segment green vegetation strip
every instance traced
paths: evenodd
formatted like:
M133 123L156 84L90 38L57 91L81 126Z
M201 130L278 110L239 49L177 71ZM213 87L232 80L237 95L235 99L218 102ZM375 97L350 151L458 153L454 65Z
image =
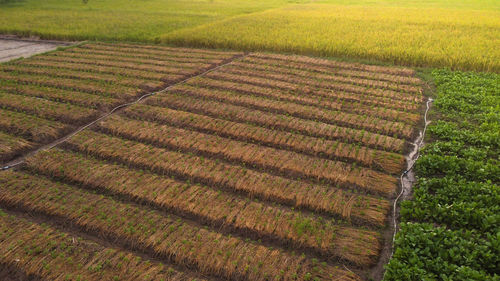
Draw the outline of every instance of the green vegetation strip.
M199 77L189 81L188 84L194 86L202 86L217 89L223 89L230 90L252 95L266 97L308 105L320 107L328 109L342 109L346 111L359 112L368 112L365 110L379 108L389 111L398 112L405 111L405 113L411 116L411 120L415 122L419 120L420 116L414 113L419 108L419 104L396 100L388 98L371 96L369 100L363 95L353 93L328 91L318 89L308 95L304 95L301 91L297 92L285 91L271 87L265 87L239 82L237 83L229 81L211 79L206 77ZM386 116L382 111L382 115L377 112L377 116ZM235 62L230 63L235 65Z
M401 212L402 225L395 242L396 250L392 259L387 266L385 280L499 280L500 248L500 163L499 159L500 145L500 75L456 72L445 70L433 70L432 75L437 88L434 113L439 120L429 125L430 144L426 145L416 165L418 179L413 200L402 203Z
M159 74L165 73L166 74L174 74L193 75L198 70L195 68L191 68L185 67L181 68L177 68L173 66L165 66L154 64L143 63L143 60L135 61L109 60L109 58L99 58L90 56L86 57L66 56L60 55L64 53L61 52L57 53L51 53L44 56L38 56L29 60L23 61L23 64L28 64L32 65L38 63L42 64L56 62L60 65L67 65L71 63L77 64L81 66L80 70L87 70L89 66L100 66L113 67L117 69L126 70L130 69L132 70L146 72L150 74L154 73ZM113 73L123 75L117 72L113 69ZM201 68L203 65L199 64ZM51 54L56 54L56 56Z
M158 57L147 59L143 57L138 57L131 55L127 56L120 52L116 52L112 54L103 54L74 52L72 48L64 51L55 53L51 53L47 55L53 58L78 59L84 59L109 60L119 62L133 63L141 65L148 65L168 67L177 67L181 66L183 68L207 68L211 65L207 63L193 62L181 62L159 59Z
M10 81L14 81L20 84L27 84L48 87L53 87L73 91L85 92L91 94L93 93L116 98L129 100L135 98L143 91L134 87L128 87L88 80L83 80L55 77L49 77L44 75L26 74L17 73L0 71L0 81L3 83L7 83Z

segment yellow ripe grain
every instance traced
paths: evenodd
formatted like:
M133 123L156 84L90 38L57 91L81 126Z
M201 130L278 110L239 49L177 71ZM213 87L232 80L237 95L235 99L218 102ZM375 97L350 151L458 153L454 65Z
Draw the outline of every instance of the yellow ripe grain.
M482 10L421 7L417 8L376 6L352 6L328 4L308 4L284 7L227 19L191 28L175 31L162 37L163 42L177 44L196 46L252 50L262 50L326 56L371 59L392 63L416 66L446 66L450 68L500 72L500 12L496 10Z

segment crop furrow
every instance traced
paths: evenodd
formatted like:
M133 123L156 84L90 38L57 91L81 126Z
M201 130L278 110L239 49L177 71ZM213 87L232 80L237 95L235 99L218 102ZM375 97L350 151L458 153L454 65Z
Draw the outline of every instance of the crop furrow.
M199 221L216 229L226 228L230 231L245 236L251 235L255 239L268 239L272 241L276 241L284 246L289 245L306 250L311 250L326 258L333 256L355 262L373 262L380 249L379 237L378 233L340 225L338 223L298 212L282 206L274 206L238 196L205 186L197 185L160 176L147 172L132 170L123 166L100 161L74 153L63 151L53 151L36 155L28 161L29 169L55 178L74 183L93 189L130 198L134 201L172 212L178 215ZM342 248L337 245L354 245L358 243L357 247L365 249L364 253L355 253L352 248ZM363 202L353 202L351 208L362 209ZM347 233L352 233L348 236L342 236ZM359 238L366 235L366 239Z
M375 225L384 225L389 206L388 200L362 195L357 195L340 189L318 184L314 185L284 178L256 172L247 168L229 165L200 157L167 151L131 141L126 141L89 131L89 135L73 142L70 141L68 146L74 150L83 152L100 158L109 159L123 163L127 166L131 166L148 169L162 175L171 175L186 180L202 183L217 188L223 188L232 192L245 194L251 197L258 197L265 200L279 202L296 207L319 211L346 218L356 215ZM136 145L137 149L144 149L147 153L143 155L136 149L132 148L134 154L128 157L123 154L124 145ZM117 151L113 152L97 146L104 145L114 147ZM361 202L367 204L358 206L346 205L346 202ZM202 170L206 162L210 170ZM366 208L361 210L356 208L362 206ZM179 165L176 165L175 160L179 160ZM241 176L241 181L236 178ZM151 157L152 161L146 160Z
M158 45L146 45L140 44L118 43L111 43L97 42L92 45L106 46L110 46L118 48L135 48L155 50L170 51L174 52L174 51L193 54L208 55L224 55L228 58L242 54L241 52L221 51L212 50L208 49L183 48L177 47L170 47Z
M9 93L33 97L37 97L54 101L79 105L96 109L96 108L106 110L111 108L121 103L120 100L113 98L96 94L92 94L49 87L42 87L35 85L10 83L5 83L0 90Z
M112 74L118 76L133 77L148 80L157 80L161 81L168 80L169 75L153 72L148 68L149 71L136 70L132 70L127 68L115 67L111 67L99 65L92 62L89 64L76 63L65 61L58 62L54 61L37 61L27 60L20 63L20 64L32 67L49 68L57 68L63 70L74 70L87 72L92 73ZM177 76L181 75L179 72ZM174 70L173 74L176 74ZM195 73L193 71L191 74Z
M270 87L265 87L242 83L235 83L230 81L220 80L216 80L204 77L199 77L186 82L187 84L200 87L205 87L223 90L228 90L286 101L323 108L335 110L340 110L365 114L372 114L390 119L405 121L409 123L414 123L421 117L415 113L410 113L417 110L421 106L414 104L392 100L385 98L376 98L366 99L363 95L350 94L339 92L331 92L317 91L312 95L304 95L288 91L284 91ZM405 118L406 114L410 116Z
M117 75L93 73L78 71L68 70L55 67L38 67L26 66L19 64L14 65L5 65L0 68L1 71L23 74L30 74L61 78L65 78L94 81L98 83L104 83L112 85L121 86L145 88L161 88L164 84L162 81L154 80L139 79L127 77L121 77ZM170 83L177 81L184 77L180 75L169 75L165 80L165 82Z
M114 117L103 121L98 124L99 130L118 136L137 141L148 143L169 149L195 153L210 157L218 158L260 169L264 171L270 170L291 177L307 178L345 187L356 186L369 191L381 192L395 188L396 181L392 176L369 169L360 167L356 167L343 162L317 158L293 152L260 146L254 144L237 141L197 132L143 121L128 120L120 117ZM380 184L380 188L373 188L372 183Z
M23 281L27 280L32 281L48 281L47 279L43 278L37 274L25 272L23 269L19 268L16 264L11 261L3 261L0 256L0 279L7 281Z
M9 171L0 181L8 187L0 192L0 200L3 205L12 206L28 211L62 219L89 233L97 234L108 239L118 240L130 248L153 253L175 264L182 265L197 269L200 273L235 280L265 280L281 271L287 275L296 274L299 279L309 274L314 278L327 278L331 280L359 280L356 275L326 264L316 263L307 258L302 257L277 249L272 249L257 243L246 242L239 238L228 236L187 223L181 219L170 215L166 216L159 212L145 208L139 208L134 205L119 202L105 196L85 192L76 188L41 178ZM288 279L292 276L280 276L284 279Z
M107 50L87 49L78 47L65 50L65 52L80 54L95 55L101 55L117 57L128 57L144 59L151 60L156 60L167 61L175 63L195 63L214 64L218 64L222 63L225 59L224 58L216 59L195 58L187 57L176 57L164 55L152 54L143 53L123 52L119 50Z
M190 128L205 133L213 134L225 137L248 142L252 142L280 149L285 149L314 156L335 160L349 161L353 161L365 166L377 169L391 173L397 173L402 170L405 160L402 155L384 151L371 149L363 146L345 143L344 142L327 140L276 130L269 129L244 123L239 123L181 111L139 104L136 104L122 111L127 116L139 120L146 120L179 127L182 128Z
M391 91L400 92L411 94L419 94L421 90L419 87L411 85L401 85L383 81L344 76L335 74L324 74L298 70L292 71L286 68L259 64L252 64L241 62L233 62L230 66L225 68L226 71L230 71L233 73L239 73L243 74L252 73L253 76L257 76L265 78L279 79L281 81L290 82L297 81L304 85L313 86L320 88L328 87L331 84L348 84L365 87L369 89L377 88L382 89L386 89Z
M299 132L306 135L328 139L342 139L347 142L352 143L362 143L372 147L380 148L391 151L399 152L404 150L406 142L397 138L382 135L360 130L311 121L283 115L278 115L234 105L226 104L214 101L201 101L197 99L181 95L175 95L169 92L165 94L155 96L145 100L145 104L169 107L169 108L187 111L195 113L201 113L216 118L220 118L244 123L248 122L273 129L277 128L292 132Z
M116 85L109 85L101 83L97 83L92 81L79 80L63 78L50 77L35 75L25 75L0 72L0 80L5 83L9 81L17 82L19 84L26 84L58 88L71 91L74 90L89 93L99 94L104 96L108 96L124 100L128 100L137 96L145 90L152 90L150 89L141 89L134 87L128 87Z
M403 123L385 120L374 117L353 114L340 111L321 109L314 107L301 105L269 99L241 94L229 91L224 91L180 85L170 88L170 92L178 94L184 94L193 97L209 100L213 100L277 114L281 114L303 119L314 121L320 121L329 124L366 130L377 133L381 132L386 135L399 135L408 140L413 138L414 132L413 128Z
M10 160L15 157L27 151L32 149L36 144L25 139L20 137L16 136L0 131L0 162L4 162Z
M144 75L180 74L189 76L195 74L198 70L195 68L184 67L180 68L173 66L161 66L149 64L144 64L132 62L113 61L105 59L78 58L43 55L45 56L38 56L22 62L24 64L41 64L48 63L71 64L75 64L80 66L84 69L88 69L94 67L100 69L107 67L120 70L123 69L129 69L136 72L144 73Z
M159 280L179 281L202 280L199 275L188 272L182 272L158 262L144 259L130 252L103 246L89 240L66 233L52 227L31 222L24 219L7 214L0 209L0 247L2 251L0 258L0 267L7 265L39 280L92 280L98 281L105 280L147 280L153 276ZM4 276L9 278L14 276Z
M314 95L314 92L318 90L328 93L327 90L358 94L362 95L366 98L376 97L380 97L406 101L407 102L418 103L422 101L422 96L409 95L393 91L377 89L371 89L354 85L335 83L321 83L322 85L318 87L302 84L307 82L300 81L297 79L290 79L285 75L277 75L267 74L263 77L257 76L254 72L250 71L245 72L241 71L231 73L222 68L217 71L209 73L205 76L215 79L221 79L235 82L239 82L262 86L272 87L288 91L301 92L307 95ZM331 96L336 97L333 93Z
M219 159L208 158L190 153L184 153L165 149L134 141L89 131L75 136L64 144L74 150L91 154L104 159L111 159L122 162L132 164L137 167L145 167L160 174L172 175L184 179L190 179L208 185L222 187L235 191L264 194L266 198L270 196L280 198L284 197L283 191L293 189L294 194L285 194L286 198L296 198L300 192L320 192L328 193L339 189L326 185L303 182L259 171L239 165L228 163ZM391 197L396 187L396 179L386 175L362 174L360 179L354 179L362 188L356 188L352 185L347 185L343 187L352 189L358 192L365 190ZM341 178L345 181L346 175L337 175ZM312 199L316 195L312 194L306 200Z
M0 108L3 108L27 112L43 118L51 119L66 123L75 124L82 124L99 116L99 112L96 110L69 104L65 104L37 98L19 95L4 93L0 91Z
M360 78L364 79L391 82L400 85L409 85L418 86L422 84L422 82L419 78L410 76L403 76L388 74L377 72L372 72L360 70L356 70L341 68L335 68L298 62L288 61L284 64L282 60L268 58L247 56L240 62L262 65L266 65L276 67L290 71L295 71L300 70L300 71L325 74L330 75L340 75L346 77Z
M205 53L193 52L189 49L180 49L174 48L161 50L161 49L144 48L141 46L133 47L135 46L115 46L117 45L108 46L100 44L87 44L77 47L81 50L104 51L111 51L129 54L132 54L162 56L180 58L201 59L205 60L209 60L228 59L235 54L227 54L223 52L217 53Z
M178 62L169 61L153 59L148 59L133 57L123 57L111 55L104 55L81 53L77 53L62 51L63 52L58 52L46 54L43 56L52 57L82 59L108 60L111 61L133 63L144 65L149 65L167 67L192 68L205 69L210 67L211 65L207 63Z
M356 63L352 63L329 60L322 59L309 57L305 56L291 55L271 54L259 53L253 53L249 55L252 57L268 59L278 60L286 62L293 62L304 63L309 65L313 65L324 66L332 68L342 68L363 71L388 74L402 76L411 76L415 75L415 70L407 68L386 67L382 66L370 65Z
M379 165L387 170L396 172L401 170L404 162L404 157L398 154L390 153L383 151L373 150L358 146L342 143L322 140L320 139L257 127L245 124L228 121L185 112L168 109L137 104L124 111L125 114L134 118L155 121L161 123L166 123L183 128L190 127L218 135L233 137L245 141L254 140L258 143L262 142L280 149L287 148L301 152L310 153L312 150L319 154L323 153L341 158L343 157L361 162L369 163L373 165ZM314 210L330 211L309 204L307 208ZM295 204L295 202L285 199L280 194L279 201Z
M3 109L0 109L0 129L11 134L22 137L30 141L41 143L50 141L60 137L69 132L73 129L72 126L55 121L52 121L27 114Z

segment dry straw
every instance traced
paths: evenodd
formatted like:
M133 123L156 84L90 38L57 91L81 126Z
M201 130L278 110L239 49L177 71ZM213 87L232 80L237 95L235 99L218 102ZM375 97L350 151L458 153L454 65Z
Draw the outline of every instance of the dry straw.
M189 217L218 229L222 227L244 234L266 239L279 241L284 245L289 245L316 252L325 257L335 257L345 259L354 263L369 264L374 262L380 249L379 235L375 232L344 226L290 209L247 199L218 189L164 177L149 172L130 169L123 166L93 159L71 152L53 150L40 153L27 161L28 168L40 173L107 193L117 194L126 198L172 212L185 217ZM359 198L354 197L344 206L346 210L365 209ZM349 244L353 247L343 247ZM365 249L360 251L355 249Z
M188 112L175 110L167 108L138 104L124 110L124 115L139 120L146 120L162 124L167 124L182 128L188 128L217 135L273 147L280 149L285 149L323 158L347 161L353 161L362 165L391 173L399 173L402 169L405 161L403 156L399 154L378 150L368 148L362 144L351 144L339 141L335 141L317 138L278 130L274 130L262 127L220 119Z
M339 214L339 208L343 208L345 203L350 201L353 194L325 185L308 183L259 172L239 166L223 163L219 161L162 149L136 142L125 140L91 132L83 132L68 141L67 145L77 150L106 159L114 160L137 167L143 167L163 175L189 179L212 186L225 188L237 192L243 192L252 196L257 195L261 198L287 202L292 202L297 205ZM385 220L380 215L387 211L387 205L383 201L372 199L368 197L360 197L360 201L373 211L366 211L366 216L379 222ZM359 215L364 215L365 210L359 210Z
M309 258L290 254L279 249L274 249L255 243L246 242L239 238L228 236L190 224L177 217L164 215L159 212L115 201L105 196L84 192L73 187L61 184L38 177L7 170L0 181L8 187L0 196L0 203L9 206L15 206L25 211L42 214L54 218L60 218L91 234L121 242L127 247L149 253L179 265L186 265L196 269L202 273L232 279L267 280L270 276L287 279L294 275L301 279L308 275L314 278L327 278L331 280L360 280L356 275L326 264L320 264Z
M199 77L189 81L185 84L199 88L206 88L236 92L244 94L284 101L311 106L315 106L319 110L325 109L334 110L342 110L348 112L374 115L387 120L401 121L410 124L415 124L420 118L416 111L418 107L416 104L412 106L410 103L403 103L396 101L392 101L389 99L374 99L376 98L367 99L360 95L357 96L352 94L337 92L328 95L326 91L319 90L310 95L304 95L299 92L298 93L283 91L269 87L263 87L250 84L240 83L236 83L229 81L211 79L203 77ZM314 96L317 94L321 96Z
M310 72L323 74L338 75L346 77L353 77L371 80L391 82L398 84L415 85L420 85L421 83L420 79L412 76L402 76L395 74L390 74L379 72L368 71L361 69L353 69L327 66L320 64L313 64L297 61L286 60L286 65L282 58L273 58L267 54L254 54L256 53L250 55L243 60L245 62L254 63L257 65L263 65L275 67L279 67L281 69L293 69L295 71L299 70L308 73Z
M52 227L44 226L27 221L18 217L10 216L0 210L0 247L2 251L0 258L0 263L13 271L19 271L31 277L49 280L93 280L97 281L104 280L148 280L153 277L159 280L182 281L195 279L202 281L206 279L190 272L181 272L173 268L154 261L146 260L130 252L102 246L94 242L85 239L73 237Z
M222 103L215 101L208 101L172 93L168 95L157 96L146 101L145 104L161 106L207 115L213 117L245 123L250 123L266 127L272 129L279 129L294 132L298 132L310 136L335 140L341 138L348 142L357 142L366 143L373 147L380 148L391 151L399 152L403 150L405 146L405 141L394 137L373 133L358 129L349 128L297 118L295 117L270 113L239 106Z
M111 134L142 142L154 144L158 146L177 151L193 152L199 155L206 155L212 157L224 159L233 162L260 168L264 170L273 171L293 177L307 178L327 182L344 187L357 186L368 191L373 191L385 194L391 194L396 185L396 179L386 174L362 167L356 168L349 164L343 162L317 158L293 152L270 148L211 135L143 121L138 121L115 117L101 121L98 125L99 129Z
M354 114L337 110L319 109L315 107L295 104L285 101L279 101L236 93L227 91L180 85L171 89L171 92L209 100L213 100L268 112L292 116L303 119L341 126L362 129L377 133L382 133L386 135L400 135L406 139L411 138L413 131L412 127L402 123L393 121L389 121L375 117L370 117L367 115Z

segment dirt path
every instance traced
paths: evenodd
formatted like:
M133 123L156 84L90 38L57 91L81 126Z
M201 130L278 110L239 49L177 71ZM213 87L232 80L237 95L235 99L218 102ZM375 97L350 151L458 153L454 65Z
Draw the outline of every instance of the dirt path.
M53 50L60 46L70 45L71 43L52 41L48 41L32 39L21 39L13 37L3 36L0 35L0 62L5 62L22 57L29 57L33 55Z

